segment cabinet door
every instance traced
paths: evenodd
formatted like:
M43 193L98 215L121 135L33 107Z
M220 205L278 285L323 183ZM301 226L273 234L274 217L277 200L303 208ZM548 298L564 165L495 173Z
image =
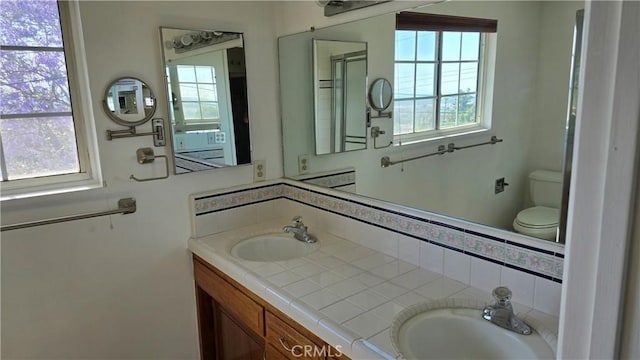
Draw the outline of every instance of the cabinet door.
M264 335L264 310L262 306L258 304L240 290L232 285L224 279L216 274L198 261L194 261L194 275L197 286L201 288L219 304L226 309L226 311L246 327L258 335Z
M264 340L260 339L249 331L245 330L223 307L215 303L213 305L214 309L215 327L217 360L262 360L264 357Z
M196 285L196 302L198 318L198 327L200 351L200 358L203 360L214 359L216 358L215 347L216 340L215 339L214 308L214 304L210 295L203 289Z
M290 360L272 345L267 345L266 350L266 360Z
M264 360L264 308L228 282L205 265L196 260L194 264L194 274L196 285L196 294L201 355L201 360Z

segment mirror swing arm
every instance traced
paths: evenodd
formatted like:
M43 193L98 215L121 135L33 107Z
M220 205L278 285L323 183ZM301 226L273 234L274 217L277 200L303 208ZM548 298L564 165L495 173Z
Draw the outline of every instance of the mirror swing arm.
M373 116L371 113L371 109L367 107L367 126L371 128L370 131L370 135L373 139L373 143L374 149L380 149L389 147L393 145L393 141L389 141L388 145L378 146L377 142L377 138L381 135L387 134L385 130L381 130L379 126L371 126L371 119L384 118L392 119L392 111L386 112L378 111L378 116Z
M385 130L381 130L379 126L372 126L371 119L378 119L385 118L392 119L393 115L392 111L384 112L390 106L393 97L391 84L386 78L379 78L374 80L369 90L369 102L371 107L367 107L367 127L371 127L370 135L373 139L374 149L380 149L389 147L393 145L393 141L389 141L389 143L382 146L378 146L377 139L381 135L387 134ZM375 116L371 115L371 108L372 108L379 113Z
M106 130L107 137L106 139L110 141L114 139L134 137L145 136L153 136L154 146L158 147L165 146L166 143L164 127L164 120L161 118L154 118L152 121L152 127L153 131L149 132L138 133L136 130L136 126L130 126L129 129L123 130Z

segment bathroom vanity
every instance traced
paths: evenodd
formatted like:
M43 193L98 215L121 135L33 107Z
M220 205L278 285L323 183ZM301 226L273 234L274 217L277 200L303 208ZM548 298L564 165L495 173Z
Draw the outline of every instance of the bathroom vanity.
M193 257L201 357L203 359L318 359L348 359L345 355L322 340L308 330L225 274L196 255Z
M401 312L418 304L444 300L459 307L475 308L481 320L481 305L491 303L491 295L483 289L471 286L360 244L329 233L330 226L323 229L318 222L320 217L280 198L273 203L263 202L252 209L246 207L236 214L245 219L251 215L242 211L253 211L274 216L275 208L303 213L310 230L318 239L317 243L307 244L311 250L295 252L291 257L261 261L246 260L253 255L236 250L255 241L264 241L266 253L273 237L288 237L291 242L302 243L282 231L283 226L289 223L290 216L273 218L251 225L244 224L216 233L188 239L188 247L192 253L201 355L201 359L323 359L340 358L363 359L397 359L401 354L392 339L392 325ZM555 350L557 318L517 302L514 308L536 332L549 349ZM367 241L377 241L377 234L368 233ZM524 295L518 290L514 295L515 302ZM487 282L498 284L501 280L488 278Z

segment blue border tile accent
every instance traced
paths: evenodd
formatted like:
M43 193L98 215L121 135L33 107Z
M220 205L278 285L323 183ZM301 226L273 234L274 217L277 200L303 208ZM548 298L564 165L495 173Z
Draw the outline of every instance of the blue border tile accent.
M267 185L259 186L243 189L220 193L208 195L203 196L194 198L194 201L203 200L205 199L217 197L229 195L233 194L261 189L284 185L282 184L270 184L272 185Z
M237 194L243 192L251 191L260 189L264 189L275 186L281 186L284 184L274 184L270 185L266 185L253 187L251 188L235 190L221 193L201 196L198 197L193 199L195 201L214 198L214 197L218 197L228 195Z
M482 237L487 239L496 241L501 242L506 242L506 240L490 235L485 234L478 232L470 230L465 230L465 233L476 236Z
M195 216L201 216L209 214L238 208L246 206L270 201L284 198L284 196L280 196L278 197L270 198L266 199L262 199L246 203L223 208L220 209L210 210L196 214Z
M347 183L339 185L332 187L332 189L338 189L349 186L354 185L355 185L355 182L351 183Z
M455 230L463 232L463 233L466 232L465 229L457 227L453 225L448 224L436 221L428 221L432 224Z
M351 171L347 171L329 174L324 175L316 176L300 179L299 181L306 182L306 181L320 179L325 178L329 178L337 176L344 175L352 173L355 173L355 170L349 170Z
M506 243L506 244L534 251L542 253L553 256L555 256L555 252L543 249L536 248L532 246L521 244L515 243L511 241L505 239Z
M480 237L497 243L501 245L507 245L551 256L560 259L564 259L564 255L556 252L518 243L475 231L465 229L439 221L431 220L418 216L400 212L330 194L325 193L286 183L275 184L252 187L243 189L196 197L194 201L231 195L239 193L279 186L288 187L313 194L327 197L336 200L360 206L403 218L462 232L462 233ZM271 198L261 199L231 206L198 213L195 216L200 216L264 202L280 199L286 199L292 201L324 211L338 215L405 236L429 243L447 249L471 256L516 270L559 283L562 283L562 279L517 266L507 262L489 258L474 252L451 246L435 240L405 232L382 224L374 223L358 217L336 211L308 202L292 198L286 195L283 188L282 194Z

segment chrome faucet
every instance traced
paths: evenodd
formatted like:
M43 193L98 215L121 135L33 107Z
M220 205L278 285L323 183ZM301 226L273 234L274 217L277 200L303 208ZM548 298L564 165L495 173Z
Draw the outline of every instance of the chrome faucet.
M308 233L308 228L303 224L301 216L295 216L292 220L294 224L283 227L283 231L289 233L293 233L295 239L308 243L313 243L317 242L317 238L314 236Z
M496 301L495 304L486 306L483 311L483 318L501 327L523 335L530 335L532 332L531 328L522 320L515 315L511 303L511 299L512 293L510 289L506 287L498 287L493 290L493 296Z

